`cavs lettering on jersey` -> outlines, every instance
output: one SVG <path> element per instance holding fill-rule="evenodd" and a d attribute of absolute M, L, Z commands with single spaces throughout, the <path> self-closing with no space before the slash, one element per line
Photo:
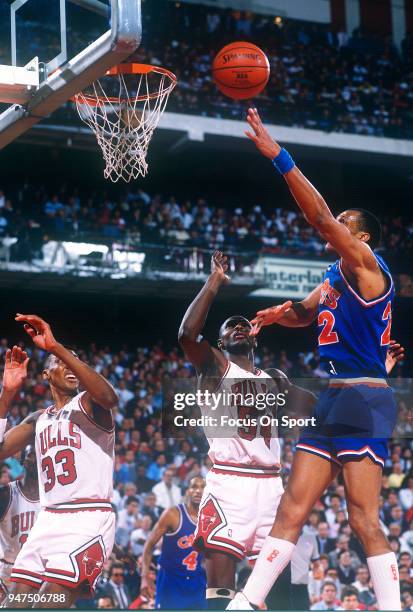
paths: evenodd
<path fill-rule="evenodd" d="M 99 504 L 99 500 L 104 500 L 107 506 L 107 500 L 111 499 L 113 486 L 112 482 L 114 450 L 114 430 L 101 427 L 87 414 L 82 404 L 82 393 L 80 393 L 58 411 L 53 407 L 46 409 L 39 417 L 36 424 L 36 440 L 35 444 L 39 475 L 41 506 L 48 507 L 67 504 L 75 501 L 79 500 L 80 507 L 82 503 L 95 500 L 94 505 Z"/>
<path fill-rule="evenodd" d="M 388 267 L 380 256 L 375 254 L 376 259 L 388 281 L 388 286 L 382 295 L 372 300 L 364 300 L 349 283 L 344 274 L 339 260 L 327 268 L 321 290 L 318 319 L 319 331 L 318 343 L 322 366 L 330 375 L 347 378 L 373 377 L 380 378 L 386 377 L 385 361 L 391 333 L 392 307 L 394 296 L 394 285 Z"/>
<path fill-rule="evenodd" d="M 209 456 L 214 463 L 213 470 L 225 473 L 229 471 L 233 473 L 252 472 L 256 470 L 258 475 L 264 475 L 264 471 L 269 476 L 279 469 L 280 457 L 280 448 L 276 428 L 270 425 L 260 426 L 258 417 L 268 414 L 268 410 L 258 410 L 252 406 L 240 405 L 238 399 L 232 406 L 222 405 L 217 408 L 214 415 L 227 415 L 233 419 L 240 419 L 241 423 L 248 423 L 251 418 L 258 421 L 257 425 L 241 425 L 235 429 L 232 437 L 221 438 L 209 436 L 218 430 L 206 428 L 205 432 L 210 447 Z M 253 373 L 229 361 L 226 371 L 214 393 L 225 392 L 227 396 L 234 393 L 244 397 L 249 393 L 255 395 L 259 393 L 277 393 L 272 377 L 256 367 Z M 200 406 L 202 414 L 212 416 L 210 407 Z"/>
<path fill-rule="evenodd" d="M 40 501 L 34 501 L 27 498 L 22 492 L 20 484 L 17 480 L 9 484 L 10 494 L 9 504 L 0 523 L 0 559 L 5 561 L 10 564 L 13 564 L 33 525 L 36 519 L 41 507 Z"/>

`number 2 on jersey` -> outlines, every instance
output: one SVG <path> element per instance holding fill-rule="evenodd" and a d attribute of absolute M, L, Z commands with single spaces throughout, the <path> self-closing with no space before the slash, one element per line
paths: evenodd
<path fill-rule="evenodd" d="M 325 310 L 320 312 L 318 316 L 318 325 L 324 327 L 318 337 L 319 345 L 324 345 L 331 344 L 339 342 L 338 334 L 333 329 L 335 322 L 335 318 L 333 313 L 329 310 Z"/>
<path fill-rule="evenodd" d="M 386 306 L 382 318 L 383 321 L 388 321 L 385 329 L 381 336 L 381 346 L 385 346 L 390 344 L 391 337 L 392 315 L 392 311 L 391 307 L 392 307 L 391 301 L 389 301 Z"/>

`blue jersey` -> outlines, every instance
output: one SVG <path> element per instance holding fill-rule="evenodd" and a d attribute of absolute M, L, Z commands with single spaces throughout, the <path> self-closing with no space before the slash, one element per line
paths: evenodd
<path fill-rule="evenodd" d="M 326 372 L 333 376 L 352 378 L 369 377 L 387 378 L 385 366 L 387 350 L 390 340 L 392 316 L 392 307 L 394 296 L 394 285 L 388 268 L 381 257 L 375 254 L 376 259 L 388 280 L 388 286 L 383 295 L 375 299 L 367 301 L 360 296 L 345 277 L 339 259 L 327 268 L 322 286 L 318 314 L 319 335 L 318 340 L 321 363 Z"/>
<path fill-rule="evenodd" d="M 194 533 L 196 525 L 190 517 L 184 504 L 179 504 L 180 522 L 177 530 L 172 533 L 166 533 L 163 538 L 161 554 L 159 558 L 159 569 L 157 578 L 155 608 L 161 609 L 196 609 L 205 607 L 206 576 L 202 564 L 203 556 L 193 548 Z"/>

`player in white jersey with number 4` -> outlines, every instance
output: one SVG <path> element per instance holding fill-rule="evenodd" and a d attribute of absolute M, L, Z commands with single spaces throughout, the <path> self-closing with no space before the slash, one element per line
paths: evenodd
<path fill-rule="evenodd" d="M 3 388 L 0 403 L 0 435 L 3 440 L 0 450 L 0 460 L 12 455 L 34 441 L 39 475 L 40 500 L 42 509 L 24 546 L 16 558 L 11 577 L 16 584 L 8 596 L 7 607 L 32 607 L 53 608 L 70 607 L 77 597 L 92 592 L 114 544 L 115 516 L 110 502 L 113 483 L 114 425 L 111 411 L 117 404 L 118 398 L 110 383 L 55 339 L 49 325 L 36 315 L 16 315 L 16 321 L 24 323 L 24 328 L 38 348 L 50 353 L 43 376 L 50 384 L 54 405 L 29 415 L 22 423 L 12 428 L 4 435 L 6 417 L 12 394 Z M 24 368 L 23 355 L 14 349 L 14 368 Z M 79 386 L 86 389 L 79 394 Z"/>
<path fill-rule="evenodd" d="M 199 336 L 204 326 L 209 310 L 221 285 L 228 282 L 226 257 L 217 251 L 212 257 L 212 271 L 203 288 L 189 307 L 182 322 L 179 334 L 179 341 L 187 357 L 196 368 L 202 390 L 240 394 L 241 403 L 237 402 L 227 410 L 227 416 L 240 419 L 241 424 L 233 437 L 227 436 L 217 426 L 215 437 L 213 431 L 206 432 L 210 448 L 209 453 L 213 466 L 207 476 L 207 482 L 200 508 L 194 544 L 205 553 L 207 578 L 207 608 L 212 609 L 224 609 L 234 595 L 236 562 L 246 557 L 252 559 L 257 555 L 272 524 L 271 518 L 276 511 L 283 491 L 280 473 L 280 448 L 276 430 L 270 426 L 249 425 L 249 420 L 259 416 L 256 407 L 243 405 L 242 396 L 270 392 L 276 396 L 279 387 L 273 377 L 254 366 L 254 351 L 257 341 L 251 334 L 251 325 L 245 317 L 237 316 L 229 317 L 221 327 L 217 350 Z M 283 378 L 288 386 L 288 379 L 279 371 L 276 378 Z M 203 415 L 208 415 L 205 404 L 202 408 Z"/>

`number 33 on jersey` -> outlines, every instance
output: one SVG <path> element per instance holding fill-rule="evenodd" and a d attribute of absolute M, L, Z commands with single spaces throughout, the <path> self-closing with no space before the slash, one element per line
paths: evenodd
<path fill-rule="evenodd" d="M 382 258 L 375 253 L 376 259 L 388 281 L 387 287 L 384 293 L 376 299 L 368 301 L 364 300 L 350 284 L 343 273 L 339 260 L 327 268 L 321 290 L 318 319 L 319 333 L 318 340 L 321 363 L 325 371 L 332 375 L 351 378 L 368 377 L 382 378 L 387 376 L 385 365 L 387 350 L 391 336 L 392 308 L 394 296 L 394 284 L 388 268 Z"/>
<path fill-rule="evenodd" d="M 36 454 L 38 458 L 41 506 L 46 507 L 54 506 L 76 500 L 106 500 L 112 497 L 112 471 L 114 447 L 114 430 L 105 429 L 93 421 L 82 407 L 82 393 L 75 397 L 61 410 L 57 411 L 52 407 L 46 409 L 39 417 L 36 424 Z"/>

